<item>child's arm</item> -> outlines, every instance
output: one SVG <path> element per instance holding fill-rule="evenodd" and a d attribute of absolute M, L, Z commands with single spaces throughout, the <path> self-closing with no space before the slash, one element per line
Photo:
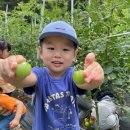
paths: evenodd
<path fill-rule="evenodd" d="M 15 56 L 11 56 L 5 59 L 0 59 L 0 76 L 9 83 L 16 87 L 22 88 L 23 87 L 27 87 L 31 86 L 30 87 L 35 85 L 37 79 L 35 75 L 32 73 L 28 76 L 24 78 L 21 79 L 16 77 L 15 72 L 17 65 L 17 64 L 21 63 L 25 61 L 25 58 L 23 56 L 19 55 Z"/>
<path fill-rule="evenodd" d="M 104 79 L 104 72 L 101 66 L 98 62 L 96 62 L 94 53 L 90 53 L 86 56 L 85 60 L 84 69 L 84 77 L 85 83 L 80 85 L 76 85 L 80 88 L 85 89 L 93 89 L 98 87 L 103 83 Z"/>
<path fill-rule="evenodd" d="M 16 104 L 15 104 L 17 108 L 16 112 L 15 117 L 10 123 L 10 128 L 11 128 L 15 127 L 19 125 L 19 122 L 21 118 L 23 109 L 23 102 L 22 102 L 18 100 L 16 100 Z"/>

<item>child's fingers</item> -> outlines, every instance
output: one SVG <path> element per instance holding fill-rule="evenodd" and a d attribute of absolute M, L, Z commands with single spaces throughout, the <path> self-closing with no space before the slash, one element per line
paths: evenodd
<path fill-rule="evenodd" d="M 95 61 L 94 63 L 90 65 L 84 70 L 84 74 L 85 78 L 88 78 L 91 74 L 96 72 L 97 71 L 93 71 L 97 68 L 97 63 Z"/>
<path fill-rule="evenodd" d="M 91 73 L 87 76 L 89 77 L 85 77 L 85 81 L 89 84 L 93 79 L 94 81 L 94 75 L 95 74 Z"/>
<path fill-rule="evenodd" d="M 11 56 L 6 59 L 3 60 L 2 68 L 3 70 L 3 74 L 9 77 L 14 77 L 15 75 L 15 70 L 17 66 L 17 64 L 25 61 L 25 58 L 23 56 L 17 55 L 19 56 Z"/>
<path fill-rule="evenodd" d="M 96 81 L 98 81 L 100 85 L 101 84 L 102 84 L 104 80 L 104 72 L 105 71 L 101 70 L 100 69 L 99 74 L 98 76 L 93 76 L 93 80 Z"/>
<path fill-rule="evenodd" d="M 21 63 L 27 60 L 21 55 L 17 55 L 16 58 L 17 63 Z"/>
<path fill-rule="evenodd" d="M 104 72 L 100 65 L 96 62 L 95 61 L 92 65 L 91 63 L 91 66 L 88 66 L 84 71 L 85 81 L 88 83 L 92 82 L 90 81 L 95 82 L 100 82 L 100 80 L 103 81 L 104 77 Z"/>
<path fill-rule="evenodd" d="M 94 53 L 90 53 L 86 56 L 85 61 L 84 67 L 86 68 L 95 61 L 95 54 Z"/>
<path fill-rule="evenodd" d="M 17 65 L 17 63 L 16 56 L 12 56 L 8 58 L 8 62 L 6 68 L 8 68 L 7 71 L 9 72 L 7 72 L 9 77 L 14 77 L 15 75 L 15 71 L 14 71 Z"/>
<path fill-rule="evenodd" d="M 25 61 L 25 58 L 23 56 L 19 55 L 18 55 L 14 57 L 12 57 L 11 62 L 11 70 L 9 76 L 10 77 L 16 76 L 15 75 L 15 70 L 17 66 L 17 64 L 21 63 Z"/>
<path fill-rule="evenodd" d="M 89 77 L 85 78 L 85 80 L 87 83 L 91 83 L 91 81 L 95 82 L 98 81 L 99 82 L 101 75 L 100 77 L 95 75 L 96 74 L 90 74 Z"/>
<path fill-rule="evenodd" d="M 12 56 L 11 59 L 12 60 L 8 59 L 11 61 L 11 69 L 14 69 L 12 70 L 16 69 L 17 65 L 17 64 L 21 63 L 25 61 L 25 58 L 23 56 L 19 55 L 15 56 Z"/>
<path fill-rule="evenodd" d="M 2 67 L 2 72 L 3 70 L 2 74 L 10 77 L 10 75 L 13 75 L 13 71 L 11 70 L 10 65 L 8 61 L 8 59 L 4 59 L 6 60 L 3 60 Z"/>

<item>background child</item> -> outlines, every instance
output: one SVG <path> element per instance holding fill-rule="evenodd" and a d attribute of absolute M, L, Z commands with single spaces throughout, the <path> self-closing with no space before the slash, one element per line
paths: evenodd
<path fill-rule="evenodd" d="M 8 57 L 9 55 L 10 50 L 11 52 L 11 45 L 4 40 L 2 39 L 0 39 L 0 59 L 4 59 Z"/>
<path fill-rule="evenodd" d="M 0 59 L 4 59 L 8 57 L 10 54 L 11 49 L 11 45 L 4 40 L 2 39 L 0 39 Z M 9 95 L 11 95 L 11 94 L 15 89 L 15 87 L 8 83 L 1 77 L 0 78 L 0 86 L 2 87 L 3 91 L 3 93 L 5 93 Z"/>
<path fill-rule="evenodd" d="M 77 51 L 77 47 L 80 44 L 77 39 L 76 33 L 73 27 L 67 23 L 62 21 L 56 21 L 58 22 L 53 22 L 47 25 L 43 30 L 39 38 L 40 43 L 39 46 L 39 53 L 45 67 L 34 67 L 31 74 L 24 78 L 20 79 L 15 76 L 15 70 L 18 63 L 25 61 L 24 57 L 20 56 L 11 56 L 4 60 L 0 60 L 0 73 L 5 80 L 18 87 L 27 87 L 23 90 L 29 94 L 35 93 L 34 104 L 34 111 L 33 130 L 57 130 L 55 129 L 64 130 L 80 130 L 78 115 L 78 111 L 76 95 L 79 94 L 83 94 L 85 91 L 85 89 L 92 89 L 97 87 L 102 84 L 104 77 L 104 73 L 102 67 L 96 62 L 95 57 L 93 53 L 88 54 L 85 59 L 84 72 L 84 77 L 85 83 L 80 85 L 76 85 L 73 80 L 72 76 L 73 76 L 74 69 L 72 66 L 71 68 L 72 62 L 76 60 L 78 49 Z M 3 65 L 6 64 L 6 66 Z"/>
<path fill-rule="evenodd" d="M 26 112 L 26 108 L 24 104 L 20 101 L 15 98 L 9 96 L 5 94 L 3 94 L 3 91 L 1 87 L 0 88 L 0 129 L 3 130 L 8 130 L 9 128 L 13 128 L 19 125 L 19 123 L 22 118 Z"/>

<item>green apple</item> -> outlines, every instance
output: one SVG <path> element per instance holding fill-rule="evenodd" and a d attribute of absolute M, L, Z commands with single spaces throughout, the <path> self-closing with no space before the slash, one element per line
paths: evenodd
<path fill-rule="evenodd" d="M 76 84 L 82 84 L 86 81 L 84 81 L 84 77 L 83 70 L 77 70 L 79 71 L 75 71 L 73 74 L 73 79 Z"/>
<path fill-rule="evenodd" d="M 26 62 L 22 62 L 24 63 L 21 63 L 17 65 L 15 73 L 16 73 L 16 77 L 21 78 L 23 78 L 27 76 L 31 73 L 31 70 L 32 68 L 30 64 Z"/>

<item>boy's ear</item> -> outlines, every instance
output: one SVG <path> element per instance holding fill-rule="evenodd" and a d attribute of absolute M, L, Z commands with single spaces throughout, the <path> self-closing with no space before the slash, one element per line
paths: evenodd
<path fill-rule="evenodd" d="M 2 50 L 0 50 L 0 55 L 2 52 Z"/>
<path fill-rule="evenodd" d="M 42 58 L 41 54 L 42 56 L 42 51 L 43 51 L 41 47 L 42 46 L 38 46 L 38 54 L 40 58 Z"/>
<path fill-rule="evenodd" d="M 39 56 L 42 52 L 41 46 L 38 46 L 38 50 L 39 54 Z"/>
<path fill-rule="evenodd" d="M 42 47 L 40 46 L 38 46 L 39 55 L 41 55 L 43 50 L 42 51 Z"/>
<path fill-rule="evenodd" d="M 3 51 L 1 49 L 0 52 L 0 58 L 2 58 Z"/>
<path fill-rule="evenodd" d="M 78 48 L 75 50 L 73 61 L 75 62 L 77 60 Z"/>

